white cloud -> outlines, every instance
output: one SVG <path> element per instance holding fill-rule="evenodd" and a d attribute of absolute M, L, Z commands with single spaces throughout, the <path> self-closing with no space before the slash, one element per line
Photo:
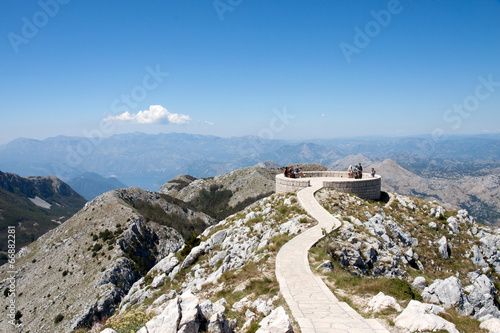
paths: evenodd
<path fill-rule="evenodd" d="M 208 121 L 204 121 L 205 124 L 212 126 L 214 125 L 214 122 Z"/>
<path fill-rule="evenodd" d="M 134 114 L 129 113 L 128 111 L 123 113 L 116 116 L 108 116 L 105 120 L 111 120 L 121 122 L 133 123 L 140 124 L 144 124 L 167 123 L 178 124 L 180 125 L 189 123 L 191 120 L 190 116 L 181 114 L 174 113 L 170 113 L 167 109 L 160 105 L 151 105 L 148 110 L 139 111 L 138 113 Z"/>

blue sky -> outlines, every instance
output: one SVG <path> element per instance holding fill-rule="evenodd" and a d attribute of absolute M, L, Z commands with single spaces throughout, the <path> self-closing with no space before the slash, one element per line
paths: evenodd
<path fill-rule="evenodd" d="M 230 0 L 202 1 L 79 1 L 73 0 L 5 1 L 0 3 L 0 143 L 6 143 L 18 137 L 43 138 L 60 135 L 84 136 L 90 133 L 106 135 L 136 131 L 151 133 L 166 132 L 183 132 L 224 136 L 257 135 L 279 139 L 307 139 L 374 135 L 393 136 L 439 133 L 452 134 L 500 132 L 500 0 L 460 1 L 363 1 L 335 0 L 296 1 Z"/>

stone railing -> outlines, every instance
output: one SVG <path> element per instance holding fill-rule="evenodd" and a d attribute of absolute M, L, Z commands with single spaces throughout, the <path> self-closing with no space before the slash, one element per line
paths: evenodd
<path fill-rule="evenodd" d="M 349 178 L 347 172 L 339 171 L 305 171 L 303 178 L 287 178 L 282 174 L 276 175 L 276 193 L 294 192 L 303 188 L 310 186 L 310 178 L 322 178 L 323 183 L 323 187 L 335 189 L 340 192 L 349 193 L 353 193 L 361 198 L 368 199 L 377 200 L 380 198 L 381 186 L 381 178 L 378 174 L 373 177 L 369 174 L 363 172 L 363 178 L 359 179 Z"/>

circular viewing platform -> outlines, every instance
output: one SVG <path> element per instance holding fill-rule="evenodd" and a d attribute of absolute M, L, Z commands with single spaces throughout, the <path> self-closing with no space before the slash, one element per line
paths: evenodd
<path fill-rule="evenodd" d="M 276 193 L 281 193 L 294 192 L 311 185 L 311 179 L 323 181 L 323 188 L 332 188 L 340 192 L 351 193 L 356 195 L 364 199 L 379 200 L 381 193 L 381 178 L 378 174 L 373 177 L 368 173 L 363 173 L 363 177 L 361 179 L 349 178 L 347 172 L 339 171 L 303 171 L 304 176 L 300 178 L 288 178 L 281 174 L 276 175 Z"/>

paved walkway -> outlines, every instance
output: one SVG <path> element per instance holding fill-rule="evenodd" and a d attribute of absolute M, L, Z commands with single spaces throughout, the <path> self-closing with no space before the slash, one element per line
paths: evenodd
<path fill-rule="evenodd" d="M 312 178 L 310 187 L 298 191 L 298 199 L 300 203 L 309 214 L 318 221 L 318 225 L 311 228 L 294 238 L 282 247 L 277 255 L 276 266 L 276 275 L 283 295 L 291 310 L 293 316 L 300 326 L 302 333 L 327 333 L 389 333 L 383 326 L 374 319 L 365 319 L 344 302 L 339 302 L 322 280 L 311 272 L 308 259 L 308 251 L 322 236 L 322 228 L 328 231 L 340 227 L 341 222 L 325 210 L 314 198 L 314 193 L 322 187 L 323 178 Z"/>

